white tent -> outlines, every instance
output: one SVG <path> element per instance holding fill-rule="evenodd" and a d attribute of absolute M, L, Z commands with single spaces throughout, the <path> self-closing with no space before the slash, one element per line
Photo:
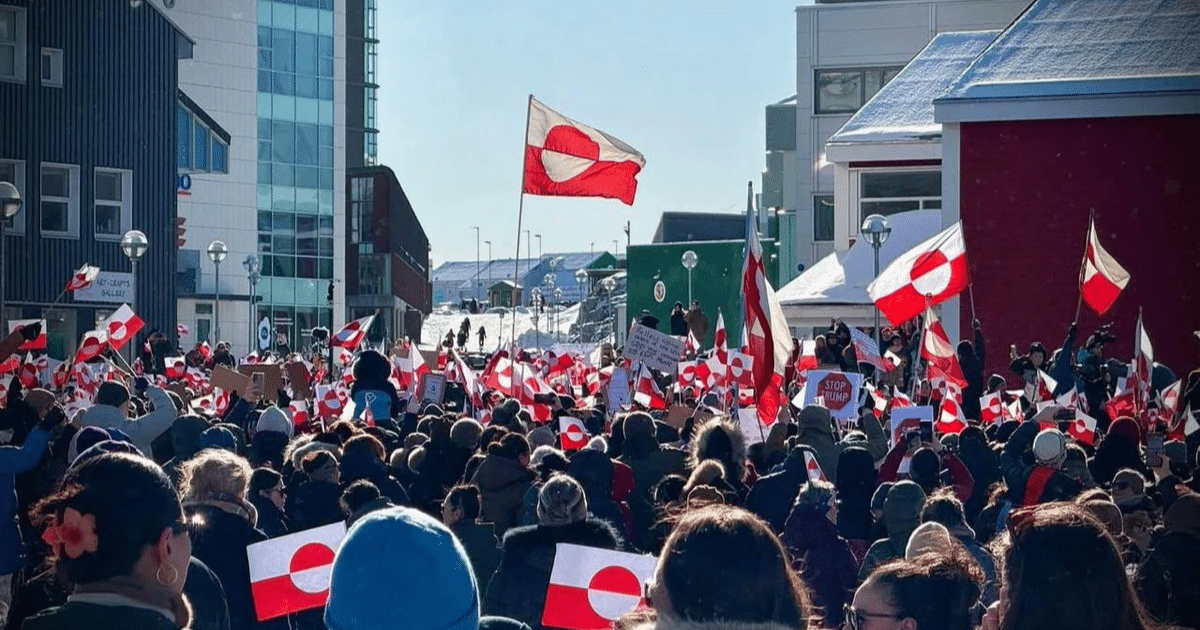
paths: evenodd
<path fill-rule="evenodd" d="M 863 238 L 859 238 L 846 250 L 828 255 L 778 291 L 777 295 L 790 327 L 799 329 L 802 335 L 816 327 L 827 328 L 831 320 L 841 320 L 851 326 L 869 327 L 874 325 L 874 306 L 866 291 L 867 286 L 874 280 L 874 254 L 872 246 Z M 897 258 L 942 230 L 940 210 L 918 210 L 890 215 L 888 219 L 891 227 L 890 236 L 880 249 L 880 270 L 884 269 Z"/>

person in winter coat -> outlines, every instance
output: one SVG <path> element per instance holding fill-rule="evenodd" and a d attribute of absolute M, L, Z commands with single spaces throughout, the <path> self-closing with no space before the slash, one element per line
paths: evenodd
<path fill-rule="evenodd" d="M 536 476 L 528 467 L 531 449 L 525 437 L 515 433 L 508 433 L 499 442 L 489 445 L 487 454 L 476 470 L 471 482 L 480 489 L 482 502 L 481 509 L 484 520 L 494 524 L 499 536 L 519 522 L 523 495 Z"/>
<path fill-rule="evenodd" d="M 493 524 L 480 521 L 480 494 L 477 487 L 469 485 L 458 485 L 451 489 L 442 503 L 442 522 L 452 530 L 465 549 L 478 583 L 484 585 L 488 584 L 499 565 L 501 558 L 501 553 Z"/>
<path fill-rule="evenodd" d="M 588 518 L 588 506 L 585 492 L 578 482 L 566 475 L 557 475 L 546 482 L 539 495 L 537 525 L 514 528 L 503 536 L 501 564 L 488 585 L 484 608 L 487 613 L 511 618 L 525 623 L 535 630 L 540 630 L 550 576 L 559 542 L 612 550 L 621 549 L 622 542 L 615 529 L 604 521 Z"/>
<path fill-rule="evenodd" d="M 175 630 L 192 627 L 191 609 L 183 594 L 192 548 L 181 504 L 169 479 L 155 463 L 144 457 L 126 454 L 103 454 L 87 459 L 69 471 L 61 490 L 37 503 L 31 518 L 49 542 L 55 572 L 61 581 L 74 587 L 65 604 L 43 611 L 25 620 L 21 627 L 27 630 Z"/>
<path fill-rule="evenodd" d="M 795 439 L 791 439 L 787 457 L 781 465 L 781 469 L 759 478 L 750 490 L 744 503 L 746 509 L 765 521 L 776 534 L 782 534 L 785 522 L 791 511 L 792 505 L 801 486 L 809 480 L 804 455 L 806 451 L 815 455 L 815 450 L 809 446 L 797 444 Z M 874 475 L 872 466 L 872 483 Z"/>
<path fill-rule="evenodd" d="M 268 468 L 257 468 L 251 473 L 248 495 L 249 502 L 254 506 L 258 516 L 257 525 L 268 537 L 274 538 L 289 533 L 288 521 L 284 511 L 286 498 L 286 489 L 282 476 L 277 472 Z"/>
<path fill-rule="evenodd" d="M 724 418 L 714 418 L 700 426 L 692 443 L 691 464 L 693 468 L 703 461 L 710 459 L 715 460 L 722 465 L 726 473 L 725 480 L 732 488 L 735 494 L 735 505 L 743 503 L 749 490 L 745 482 L 746 472 L 746 439 L 739 427 L 731 420 Z"/>
<path fill-rule="evenodd" d="M 151 443 L 161 434 L 171 428 L 179 413 L 165 390 L 156 386 L 147 386 L 144 378 L 137 379 L 154 409 L 139 418 L 129 418 L 128 413 L 131 403 L 130 394 L 127 387 L 119 381 L 106 381 L 99 386 L 92 406 L 83 412 L 80 422 L 82 426 L 94 426 L 100 428 L 115 428 L 130 438 L 131 442 L 143 453 L 151 453 Z"/>
<path fill-rule="evenodd" d="M 676 301 L 670 315 L 670 334 L 673 336 L 688 336 L 688 323 L 686 321 L 682 303 Z"/>
<path fill-rule="evenodd" d="M 1124 415 L 1113 421 L 1097 446 L 1095 454 L 1089 462 L 1088 467 L 1096 483 L 1107 487 L 1112 481 L 1118 471 L 1125 468 L 1131 468 L 1141 473 L 1146 478 L 1152 477 L 1152 473 L 1145 464 L 1141 451 L 1142 433 L 1136 421 Z"/>
<path fill-rule="evenodd" d="M 359 434 L 347 441 L 343 446 L 343 455 L 339 462 L 340 482 L 343 490 L 356 481 L 365 480 L 372 482 L 379 490 L 382 496 L 386 497 L 392 505 L 409 505 L 409 496 L 397 480 L 389 473 L 383 459 L 385 453 L 383 445 L 373 436 L 366 434 Z"/>
<path fill-rule="evenodd" d="M 1158 540 L 1146 560 L 1138 569 L 1136 576 L 1137 589 L 1149 612 L 1162 622 L 1175 626 L 1200 629 L 1200 535 L 1200 494 L 1190 493 L 1179 497 L 1167 511 L 1164 520 L 1165 532 Z"/>
<path fill-rule="evenodd" d="M 192 523 L 192 553 L 209 567 L 219 578 L 225 590 L 229 606 L 231 630 L 252 630 L 258 628 L 250 585 L 249 561 L 246 552 L 246 546 L 268 539 L 267 535 L 257 528 L 257 509 L 246 499 L 252 471 L 245 458 L 220 449 L 206 449 L 184 464 L 181 491 L 185 512 Z"/>
<path fill-rule="evenodd" d="M 17 511 L 16 475 L 32 470 L 42 461 L 54 433 L 64 424 L 66 419 L 61 409 L 56 406 L 49 409 L 44 417 L 38 418 L 38 412 L 21 397 L 19 382 L 15 377 L 6 401 L 7 406 L 0 413 L 5 416 L 4 421 L 6 426 L 25 425 L 36 422 L 36 426 L 24 437 L 24 444 L 0 446 L 0 628 L 7 616 L 12 597 L 13 577 L 26 563 L 25 546 L 22 540 Z"/>
<path fill-rule="evenodd" d="M 350 397 L 355 403 L 356 417 L 361 419 L 368 406 L 376 423 L 390 425 L 392 419 L 398 417 L 404 410 L 394 386 L 387 380 L 391 374 L 391 364 L 384 355 L 374 350 L 367 350 L 360 353 L 353 367 L 354 380 L 351 385 Z"/>
<path fill-rule="evenodd" d="M 832 484 L 821 481 L 809 481 L 801 487 L 785 525 L 781 541 L 790 554 L 792 567 L 801 574 L 811 593 L 813 608 L 824 613 L 823 627 L 839 628 L 843 621 L 843 608 L 850 600 L 857 581 L 858 565 L 846 540 L 839 535 L 835 526 L 839 511 L 839 500 Z"/>
<path fill-rule="evenodd" d="M 334 523 L 343 519 L 343 513 L 339 501 L 342 490 L 340 484 L 340 470 L 336 459 L 330 451 L 318 450 L 306 455 L 301 464 L 302 480 L 297 484 L 291 484 L 293 489 L 288 498 L 291 502 L 287 514 L 294 530 L 300 531 Z"/>
<path fill-rule="evenodd" d="M 177 486 L 181 477 L 180 473 L 183 463 L 194 456 L 200 449 L 200 435 L 211 426 L 209 422 L 200 416 L 190 414 L 177 417 L 171 425 L 170 433 L 174 456 L 163 465 L 164 470 Z"/>
<path fill-rule="evenodd" d="M 974 482 L 971 493 L 964 505 L 965 512 L 968 522 L 974 522 L 987 502 L 988 494 L 993 484 L 1000 480 L 999 456 L 990 446 L 984 433 L 979 427 L 971 426 L 963 430 L 959 438 L 958 456 L 966 467 Z"/>
<path fill-rule="evenodd" d="M 618 460 L 633 470 L 634 488 L 629 500 L 634 525 L 635 545 L 639 548 L 645 548 L 646 535 L 657 518 L 651 493 L 654 486 L 667 475 L 674 474 L 686 476 L 688 469 L 688 455 L 684 451 L 660 445 L 655 436 L 655 427 L 653 419 L 642 411 L 626 415 L 623 421 L 623 441 L 621 454 Z"/>
<path fill-rule="evenodd" d="M 921 553 L 911 560 L 903 558 L 876 569 L 855 592 L 852 605 L 847 609 L 846 627 L 858 629 L 891 628 L 909 630 L 974 630 L 977 616 L 981 574 L 967 553 L 946 539 L 932 551 Z"/>
<path fill-rule="evenodd" d="M 612 525 L 626 540 L 629 536 L 620 507 L 613 497 L 613 488 L 614 468 L 612 460 L 604 453 L 590 448 L 585 448 L 573 454 L 570 458 L 567 473 L 583 486 L 591 515 Z"/>
<path fill-rule="evenodd" d="M 876 487 L 876 473 L 870 453 L 864 448 L 856 446 L 843 450 L 838 460 L 836 489 L 839 503 L 837 511 L 837 526 L 838 534 L 847 540 L 857 559 L 863 557 L 870 544 L 876 539 L 873 535 L 873 518 L 871 512 L 871 500 Z"/>
<path fill-rule="evenodd" d="M 960 500 L 965 500 L 970 497 L 974 487 L 974 481 L 965 465 L 951 450 L 944 447 L 940 441 L 936 440 L 927 444 L 913 440 L 908 442 L 900 441 L 891 450 L 880 467 L 878 478 L 882 482 L 896 481 L 901 476 L 898 472 L 899 466 L 906 455 L 910 456 L 909 472 L 904 475 L 919 484 L 927 495 L 940 487 L 949 486 Z"/>
<path fill-rule="evenodd" d="M 678 522 L 665 544 L 653 576 L 645 591 L 654 614 L 634 613 L 627 625 L 623 619 L 617 627 L 632 627 L 638 630 L 781 630 L 807 627 L 814 616 L 804 586 L 796 573 L 791 570 L 787 553 L 777 538 L 762 521 L 744 510 L 723 506 L 711 506 L 687 512 Z"/>
<path fill-rule="evenodd" d="M 702 344 L 706 343 L 709 326 L 709 319 L 702 309 L 699 300 L 693 300 L 685 316 L 685 320 L 687 324 L 689 332 Z"/>
<path fill-rule="evenodd" d="M 986 357 L 986 347 L 979 319 L 974 319 L 972 323 L 974 334 L 974 342 L 963 340 L 959 342 L 956 351 L 958 360 L 967 384 L 962 393 L 962 410 L 966 418 L 973 419 L 980 419 L 980 408 L 979 401 L 984 392 L 984 373 Z"/>
<path fill-rule="evenodd" d="M 816 405 L 809 405 L 802 410 L 796 420 L 799 426 L 798 443 L 810 446 L 814 449 L 819 465 L 831 482 L 837 484 L 837 469 L 838 459 L 842 451 L 852 445 L 860 445 L 845 440 L 835 441 L 831 415 L 827 408 Z M 867 436 L 865 447 L 874 461 L 882 459 L 888 452 L 888 439 L 880 424 L 870 409 L 861 412 L 857 421 L 857 428 Z"/>
<path fill-rule="evenodd" d="M 1082 488 L 1081 483 L 1060 471 L 1066 459 L 1066 437 L 1056 429 L 1039 430 L 1040 424 L 1031 420 L 1022 423 L 1005 444 L 1000 459 L 1001 472 L 1008 490 L 1009 501 L 1015 505 L 1026 505 L 1074 498 Z M 1026 450 L 1031 451 L 1032 457 L 1027 459 Z"/>
<path fill-rule="evenodd" d="M 926 499 L 926 494 L 919 485 L 914 482 L 905 480 L 894 483 L 888 492 L 884 504 L 884 520 L 887 530 L 887 537 L 874 542 L 868 550 L 859 572 L 859 580 L 865 580 L 876 568 L 894 560 L 904 558 L 908 540 L 912 532 L 920 522 L 920 515 Z"/>
<path fill-rule="evenodd" d="M 928 497 L 921 515 L 922 523 L 937 523 L 945 527 L 951 537 L 963 546 L 979 565 L 984 577 L 981 600 L 986 607 L 999 598 L 999 585 L 997 578 L 995 561 L 988 549 L 977 541 L 975 532 L 967 525 L 962 504 L 948 488 L 941 488 Z"/>

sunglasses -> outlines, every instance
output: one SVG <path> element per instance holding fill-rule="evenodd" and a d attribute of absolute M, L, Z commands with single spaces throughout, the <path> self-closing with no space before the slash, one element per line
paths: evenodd
<path fill-rule="evenodd" d="M 851 604 L 844 604 L 844 615 L 843 628 L 850 630 L 861 630 L 863 626 L 869 618 L 882 618 L 899 620 L 904 618 L 896 614 L 876 613 L 870 613 L 856 610 Z"/>

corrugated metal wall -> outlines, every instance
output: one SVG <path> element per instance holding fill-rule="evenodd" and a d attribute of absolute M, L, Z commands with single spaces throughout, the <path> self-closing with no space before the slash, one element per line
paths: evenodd
<path fill-rule="evenodd" d="M 132 170 L 132 228 L 143 230 L 151 244 L 138 266 L 138 310 L 149 328 L 173 329 L 176 322 L 174 233 L 176 170 L 174 160 L 174 115 L 177 89 L 176 30 L 148 4 L 135 9 L 125 0 L 31 0 L 27 2 L 0 0 L 1 4 L 26 6 L 26 84 L 0 83 L 0 157 L 25 160 L 25 235 L 8 237 L 4 266 L 9 306 L 23 305 L 26 315 L 36 315 L 41 307 L 53 301 L 79 264 L 89 262 L 109 271 L 130 272 L 130 264 L 116 241 L 95 239 L 92 203 L 93 171 L 97 166 Z M 39 233 L 40 164 L 45 161 L 79 166 L 79 238 L 42 238 Z M 41 87 L 38 62 L 42 46 L 64 50 L 64 87 Z M 70 295 L 64 303 L 67 308 L 78 308 L 76 337 L 92 327 L 94 310 L 109 305 L 72 305 Z"/>

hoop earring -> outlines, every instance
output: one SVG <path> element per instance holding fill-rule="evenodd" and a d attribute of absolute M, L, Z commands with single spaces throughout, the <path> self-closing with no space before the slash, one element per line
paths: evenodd
<path fill-rule="evenodd" d="M 178 570 L 167 563 L 161 564 L 156 572 L 156 580 L 162 587 L 170 587 L 178 580 L 179 576 Z M 171 572 L 171 577 L 165 580 L 162 576 L 163 570 L 165 568 L 169 568 Z"/>

